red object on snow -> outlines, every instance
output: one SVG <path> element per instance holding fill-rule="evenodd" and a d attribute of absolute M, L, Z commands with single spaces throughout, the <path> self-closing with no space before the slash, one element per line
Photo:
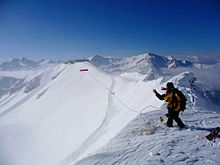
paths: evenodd
<path fill-rule="evenodd" d="M 88 69 L 81 69 L 80 71 L 82 72 L 83 71 L 88 71 Z"/>

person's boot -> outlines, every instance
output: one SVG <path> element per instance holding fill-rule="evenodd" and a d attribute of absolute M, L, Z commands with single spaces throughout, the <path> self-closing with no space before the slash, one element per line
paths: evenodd
<path fill-rule="evenodd" d="M 173 125 L 171 124 L 167 124 L 168 127 L 173 127 Z"/>
<path fill-rule="evenodd" d="M 185 128 L 185 126 L 182 122 L 182 124 L 177 125 L 181 128 Z"/>
<path fill-rule="evenodd" d="M 166 123 L 168 127 L 173 127 L 173 120 L 174 119 L 168 118 L 167 123 Z"/>
<path fill-rule="evenodd" d="M 175 119 L 175 120 L 180 128 L 184 128 L 185 126 L 181 119 L 179 118 Z"/>

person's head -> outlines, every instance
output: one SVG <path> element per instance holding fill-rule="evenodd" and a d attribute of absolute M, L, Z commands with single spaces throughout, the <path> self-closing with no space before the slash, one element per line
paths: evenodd
<path fill-rule="evenodd" d="M 174 88 L 174 84 L 172 82 L 168 82 L 166 86 L 167 86 L 167 90 L 171 90 L 170 89 Z"/>

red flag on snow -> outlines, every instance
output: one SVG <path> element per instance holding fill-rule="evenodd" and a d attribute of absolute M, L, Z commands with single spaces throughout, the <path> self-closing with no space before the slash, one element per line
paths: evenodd
<path fill-rule="evenodd" d="M 88 71 L 88 69 L 82 69 L 79 71 L 83 72 L 84 71 Z"/>

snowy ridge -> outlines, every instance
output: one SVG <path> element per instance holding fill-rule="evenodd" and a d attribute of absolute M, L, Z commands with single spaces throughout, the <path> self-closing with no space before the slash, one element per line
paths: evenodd
<path fill-rule="evenodd" d="M 111 87 L 120 99 L 128 104 L 130 108 L 140 109 L 149 104 L 161 104 L 156 100 L 150 99 L 146 102 L 145 98 L 149 96 L 151 89 L 155 87 L 155 81 L 149 82 L 145 82 L 139 81 L 137 87 L 136 82 L 126 80 L 119 77 L 113 77 L 97 70 L 96 68 L 86 63 L 77 63 L 79 64 L 67 65 L 63 71 L 62 65 L 57 67 L 61 69 L 53 69 L 53 72 L 42 72 L 46 74 L 37 73 L 36 77 L 27 78 L 28 82 L 32 82 L 31 84 L 38 80 L 37 75 L 41 76 L 41 81 L 40 85 L 27 93 L 23 90 L 14 94 L 1 102 L 0 106 L 2 106 L 1 113 L 0 129 L 1 133 L 5 137 L 1 137 L 0 146 L 4 151 L 4 155 L 11 157 L 12 164 L 27 164 L 31 162 L 31 164 L 57 164 L 63 162 L 70 163 L 91 153 L 108 142 L 113 137 L 134 118 L 138 115 L 124 107 L 121 103 L 110 95 L 108 90 L 94 80 L 99 80 L 107 87 Z M 89 74 L 80 72 L 81 68 L 89 68 Z M 16 134 L 16 138 L 9 143 L 8 139 L 12 134 Z M 144 99 L 139 99 L 134 96 L 138 94 Z M 143 94 L 143 89 L 150 91 Z M 73 156 L 77 154 L 77 159 Z M 22 149 L 18 146 L 23 145 Z M 148 111 L 153 110 L 149 108 Z"/>
<path fill-rule="evenodd" d="M 90 63 L 84 62 L 69 64 L 47 64 L 43 62 L 44 66 L 37 69 L 17 71 L 0 71 L 0 88 L 3 92 L 0 98 L 0 164 L 11 165 L 39 164 L 43 165 L 54 164 L 136 164 L 178 164 L 204 164 L 209 163 L 216 164 L 220 162 L 212 153 L 219 154 L 219 140 L 209 150 L 210 146 L 203 138 L 209 129 L 217 126 L 219 120 L 218 105 L 213 103 L 202 83 L 197 82 L 195 73 L 187 71 L 170 78 L 162 73 L 160 69 L 164 67 L 168 68 L 171 61 L 176 61 L 171 57 L 162 57 L 152 54 L 146 54 L 120 59 L 105 58 L 100 56 L 96 57 L 98 68 L 92 64 L 94 57 L 90 59 Z M 165 116 L 165 103 L 157 99 L 151 89 L 156 89 L 161 93 L 160 89 L 166 85 L 167 81 L 172 81 L 188 98 L 187 110 L 180 116 L 189 128 L 181 131 L 177 128 L 167 128 L 163 123 L 159 123 L 159 116 Z M 80 69 L 89 69 L 81 73 Z M 203 156 L 208 152 L 207 157 Z"/>
<path fill-rule="evenodd" d="M 193 116 L 187 113 L 181 116 L 186 123 L 189 124 L 189 128 L 185 130 L 180 130 L 176 127 L 172 128 L 168 128 L 162 123 L 158 123 L 158 117 L 163 115 L 164 108 L 159 111 L 153 111 L 137 117 L 124 128 L 115 138 L 111 139 L 109 143 L 101 149 L 94 154 L 76 163 L 77 165 L 96 164 L 104 164 L 108 165 L 117 164 L 149 164 L 153 165 L 162 164 L 211 164 L 216 165 L 220 163 L 219 154 L 219 142 L 210 145 L 203 137 L 208 134 L 208 129 L 215 127 L 218 122 L 220 115 L 208 112 L 199 114 Z M 143 122 L 143 118 L 149 122 L 145 123 Z M 140 134 L 142 129 L 144 134 Z M 211 126 L 209 121 L 212 120 Z"/>
<path fill-rule="evenodd" d="M 212 110 L 219 107 L 207 105 L 208 100 L 205 98 L 197 98 L 198 90 L 202 91 L 201 86 L 195 82 L 195 78 L 193 73 L 187 72 L 179 75 L 171 79 L 170 81 L 174 82 L 176 86 L 184 92 L 188 100 L 187 109 L 181 116 L 188 128 L 180 131 L 178 127 L 170 128 L 166 127 L 164 124 L 159 122 L 159 116 L 164 116 L 164 111 L 165 107 L 159 110 L 148 112 L 138 116 L 132 121 L 115 137 L 106 145 L 100 149 L 94 154 L 87 157 L 76 163 L 77 165 L 94 164 L 104 164 L 108 165 L 117 164 L 187 164 L 212 164 L 216 165 L 220 163 L 220 159 L 219 158 L 220 154 L 219 150 L 220 142 L 219 140 L 211 145 L 203 138 L 208 134 L 210 129 L 215 128 L 219 123 L 220 114 Z"/>
<path fill-rule="evenodd" d="M 1 109 L 0 112 L 0 116 L 2 116 L 8 113 L 16 108 L 21 104 L 22 104 L 28 100 L 32 95 L 34 95 L 49 82 L 52 78 L 58 74 L 64 69 L 64 65 L 59 65 L 61 66 L 55 66 L 46 68 L 42 70 L 35 71 L 31 74 L 27 75 L 25 78 L 21 79 L 14 79 L 17 81 L 13 82 L 13 77 L 10 77 L 8 80 L 13 83 L 6 88 L 6 95 L 3 94 L 0 99 L 0 105 Z M 4 82 L 4 84 L 6 83 L 8 82 Z"/>

